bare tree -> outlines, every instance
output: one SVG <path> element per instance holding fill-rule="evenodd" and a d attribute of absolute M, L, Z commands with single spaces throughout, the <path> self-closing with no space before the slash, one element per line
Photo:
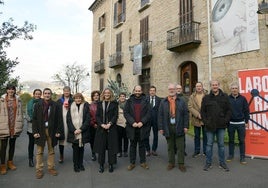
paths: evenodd
<path fill-rule="evenodd" d="M 63 86 L 67 86 L 71 87 L 72 91 L 73 92 L 75 93 L 80 92 L 80 87 L 82 83 L 86 78 L 88 76 L 88 72 L 84 65 L 77 65 L 76 63 L 72 63 L 74 64 L 68 65 L 61 71 L 57 73 L 52 77 L 55 81 L 56 82 Z"/>

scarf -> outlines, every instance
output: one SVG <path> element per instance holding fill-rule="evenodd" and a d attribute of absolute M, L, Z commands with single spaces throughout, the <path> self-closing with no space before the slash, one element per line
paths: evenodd
<path fill-rule="evenodd" d="M 108 121 L 108 117 L 105 116 L 107 116 L 107 112 L 109 107 L 110 101 L 105 101 L 108 102 L 107 107 L 104 100 L 103 102 L 102 100 L 103 114 L 103 122 L 105 125 Z"/>
<path fill-rule="evenodd" d="M 122 102 L 119 102 L 119 106 L 123 111 L 126 103 L 126 101 Z"/>
<path fill-rule="evenodd" d="M 13 138 L 13 137 L 15 133 L 15 122 L 16 118 L 17 106 L 17 101 L 15 96 L 13 99 L 13 100 L 8 99 L 8 97 L 6 94 L 6 104 L 8 111 L 8 121 L 10 122 L 8 122 L 10 133 L 11 138 Z"/>
<path fill-rule="evenodd" d="M 171 96 L 168 96 L 168 100 L 170 105 L 170 116 L 171 118 L 175 118 L 175 111 L 176 107 L 175 98 Z"/>
<path fill-rule="evenodd" d="M 82 126 L 83 120 L 83 115 L 84 103 L 81 103 L 79 109 L 75 102 L 73 102 L 70 109 L 72 122 L 76 130 L 81 128 L 80 127 Z M 79 147 L 82 147 L 83 146 L 82 139 L 82 135 L 81 133 L 76 135 L 75 134 L 75 139 L 78 139 L 79 141 Z"/>

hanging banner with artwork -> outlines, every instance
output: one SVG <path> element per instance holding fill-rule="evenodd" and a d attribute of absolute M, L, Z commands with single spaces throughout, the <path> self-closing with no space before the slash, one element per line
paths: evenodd
<path fill-rule="evenodd" d="M 217 57 L 250 51 L 259 49 L 260 47 L 259 43 L 258 22 L 258 15 L 255 10 L 258 10 L 258 0 L 211 0 L 212 14 L 211 18 L 212 22 L 211 24 L 212 30 L 212 56 Z"/>
<path fill-rule="evenodd" d="M 139 44 L 134 46 L 134 54 L 133 69 L 133 75 L 142 75 L 142 43 Z"/>
<path fill-rule="evenodd" d="M 268 158 L 268 69 L 256 69 L 252 70 L 244 70 L 238 71 L 239 80 L 240 88 L 240 94 L 246 97 L 249 104 L 250 111 L 250 115 L 249 126 L 246 130 L 246 137 L 245 141 L 246 147 L 246 155 L 248 156 L 255 157 Z"/>

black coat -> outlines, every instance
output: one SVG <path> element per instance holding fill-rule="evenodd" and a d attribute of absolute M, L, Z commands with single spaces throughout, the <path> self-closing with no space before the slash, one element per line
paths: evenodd
<path fill-rule="evenodd" d="M 161 98 L 157 96 L 155 96 L 155 105 L 152 107 L 151 107 L 150 113 L 151 111 L 150 121 L 150 125 L 152 126 L 156 126 L 157 128 L 158 124 L 158 112 L 161 100 Z M 150 96 L 147 96 L 147 99 L 150 103 Z"/>
<path fill-rule="evenodd" d="M 35 143 L 40 146 L 44 147 L 45 145 L 46 140 L 45 129 L 45 123 L 43 113 L 43 105 L 44 101 L 43 99 L 39 101 L 39 102 L 35 104 L 34 108 L 32 124 L 33 134 L 39 133 L 40 137 L 36 139 L 35 138 Z M 58 138 L 55 136 L 57 132 L 58 133 L 62 135 L 63 133 L 63 124 L 59 122 L 59 117 L 60 119 L 61 114 L 59 114 L 59 110 L 58 106 L 55 102 L 51 100 L 50 102 L 48 122 L 48 128 L 49 136 L 50 136 L 52 140 L 52 144 L 53 148 L 57 144 Z"/>
<path fill-rule="evenodd" d="M 150 104 L 145 95 L 142 95 L 141 107 L 141 121 L 143 124 L 143 125 L 140 129 L 140 136 L 141 140 L 142 140 L 149 137 L 150 133 L 150 118 L 151 114 L 150 111 L 151 109 Z M 134 102 L 134 95 L 131 95 L 129 99 L 128 99 L 124 108 L 124 116 L 126 119 L 126 130 L 127 136 L 130 140 L 134 140 L 135 134 L 135 129 L 139 129 L 132 126 L 135 121 Z"/>
<path fill-rule="evenodd" d="M 88 143 L 89 143 L 90 139 L 90 133 L 89 124 L 90 120 L 89 109 L 89 105 L 86 101 L 86 103 L 84 103 L 83 114 L 83 119 L 82 124 L 80 128 L 82 132 L 82 140 L 83 144 Z M 69 109 L 67 113 L 67 117 L 68 133 L 67 141 L 71 143 L 79 143 L 78 139 L 75 139 L 74 131 L 76 130 L 75 126 L 73 124 L 71 113 L 72 113 L 70 109 Z M 71 105 L 75 103 L 73 101 L 73 103 Z"/>
<path fill-rule="evenodd" d="M 186 133 L 184 133 L 184 128 L 189 128 L 189 115 L 187 106 L 185 102 L 182 98 L 177 97 L 175 103 L 176 101 L 175 123 L 176 121 L 176 135 L 178 136 L 182 136 Z M 160 104 L 158 118 L 158 129 L 164 131 L 164 134 L 162 134 L 166 137 L 170 137 L 169 127 L 170 123 L 170 105 L 168 99 L 169 98 L 164 98 L 161 102 Z"/>
<path fill-rule="evenodd" d="M 97 153 L 101 153 L 102 154 L 107 149 L 109 150 L 110 154 L 117 154 L 118 152 L 118 142 L 117 125 L 116 125 L 118 117 L 118 103 L 115 101 L 111 101 L 108 107 L 106 114 L 106 119 L 104 120 L 103 108 L 103 104 L 102 102 L 98 102 L 96 115 L 97 127 L 94 144 L 93 150 Z M 110 122 L 111 123 L 111 127 L 107 130 L 101 127 L 101 124 L 106 124 Z"/>
<path fill-rule="evenodd" d="M 230 118 L 232 113 L 231 105 L 230 104 L 228 95 L 224 93 L 220 90 L 218 95 L 215 96 L 211 91 L 209 95 L 204 96 L 202 100 L 201 109 L 201 113 L 202 121 L 204 122 L 205 128 L 209 131 L 214 131 L 218 128 L 226 128 L 229 123 Z"/>

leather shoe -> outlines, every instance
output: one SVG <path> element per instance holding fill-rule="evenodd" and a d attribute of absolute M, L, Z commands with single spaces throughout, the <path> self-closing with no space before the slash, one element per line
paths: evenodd
<path fill-rule="evenodd" d="M 80 172 L 80 171 L 79 167 L 75 165 L 74 168 L 75 173 L 76 172 Z"/>
<path fill-rule="evenodd" d="M 157 156 L 159 155 L 155 152 L 157 151 L 152 151 L 151 155 L 152 154 L 153 156 Z"/>
<path fill-rule="evenodd" d="M 80 171 L 85 171 L 85 168 L 83 164 L 81 165 L 80 166 Z"/>
<path fill-rule="evenodd" d="M 140 166 L 145 169 L 149 169 L 149 166 L 145 163 L 141 163 Z"/>
<path fill-rule="evenodd" d="M 37 170 L 36 173 L 36 177 L 37 179 L 41 179 L 43 176 L 43 171 L 41 170 Z"/>
<path fill-rule="evenodd" d="M 58 174 L 56 170 L 52 168 L 53 169 L 48 169 L 48 172 L 50 175 L 57 176 Z"/>
<path fill-rule="evenodd" d="M 169 163 L 167 167 L 167 170 L 170 170 L 174 168 L 176 166 L 173 164 Z"/>
<path fill-rule="evenodd" d="M 131 164 L 126 168 L 130 171 L 133 170 L 135 168 L 135 164 Z"/>
<path fill-rule="evenodd" d="M 104 171 L 104 166 L 102 165 L 100 165 L 99 170 L 100 173 L 103 173 Z"/>
<path fill-rule="evenodd" d="M 186 172 L 186 167 L 184 165 L 180 164 L 179 167 L 178 167 L 181 172 Z"/>
<path fill-rule="evenodd" d="M 111 174 L 114 170 L 113 165 L 109 165 L 109 171 Z"/>

